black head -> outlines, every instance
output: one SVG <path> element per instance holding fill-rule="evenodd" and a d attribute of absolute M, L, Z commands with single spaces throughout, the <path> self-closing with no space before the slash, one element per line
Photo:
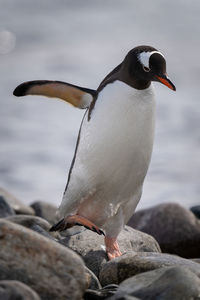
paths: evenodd
<path fill-rule="evenodd" d="M 171 89 L 175 91 L 176 89 L 172 82 L 169 79 L 166 72 L 166 62 L 163 54 L 156 49 L 152 47 L 148 46 L 138 46 L 130 51 L 125 58 L 122 64 L 121 72 L 121 80 L 138 89 L 142 89 L 146 88 L 150 85 L 151 81 L 158 81 L 164 84 Z"/>

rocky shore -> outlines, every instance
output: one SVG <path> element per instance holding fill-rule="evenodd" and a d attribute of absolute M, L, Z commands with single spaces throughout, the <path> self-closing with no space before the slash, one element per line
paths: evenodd
<path fill-rule="evenodd" d="M 167 300 L 200 299 L 200 220 L 200 207 L 194 207 L 190 210 L 173 203 L 158 205 L 154 207 L 136 212 L 119 236 L 119 243 L 123 256 L 109 262 L 103 247 L 103 238 L 88 230 L 77 226 L 61 234 L 49 232 L 51 225 L 57 221 L 56 214 L 56 209 L 53 205 L 40 201 L 34 202 L 28 207 L 5 190 L 0 189 L 0 299 L 13 300 L 60 300 L 100 300 L 106 299 L 113 300 L 156 299 Z"/>

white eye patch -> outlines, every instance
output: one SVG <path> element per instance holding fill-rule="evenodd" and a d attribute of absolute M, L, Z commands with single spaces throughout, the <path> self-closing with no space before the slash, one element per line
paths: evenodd
<path fill-rule="evenodd" d="M 152 54 L 157 53 L 164 57 L 162 53 L 158 51 L 153 51 L 149 52 L 142 52 L 138 54 L 138 59 L 142 65 L 146 67 L 147 68 L 149 68 L 149 60 Z"/>

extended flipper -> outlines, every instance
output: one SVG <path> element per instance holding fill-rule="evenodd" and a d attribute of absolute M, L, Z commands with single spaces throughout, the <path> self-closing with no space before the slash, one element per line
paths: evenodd
<path fill-rule="evenodd" d="M 16 87 L 13 94 L 18 97 L 28 95 L 40 95 L 50 97 L 59 98 L 71 104 L 76 107 L 83 109 L 88 108 L 93 99 L 97 96 L 97 91 L 95 90 L 85 88 L 77 86 L 67 83 L 59 81 L 39 80 L 35 81 L 31 81 L 25 82 Z"/>

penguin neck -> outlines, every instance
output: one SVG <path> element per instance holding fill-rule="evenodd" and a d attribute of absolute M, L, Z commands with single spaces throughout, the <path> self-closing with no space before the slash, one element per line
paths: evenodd
<path fill-rule="evenodd" d="M 98 93 L 108 84 L 113 82 L 117 80 L 121 81 L 132 87 L 136 89 L 141 90 L 145 89 L 149 87 L 151 83 L 151 81 L 140 79 L 139 80 L 135 73 L 134 72 L 131 76 L 127 69 L 127 65 L 124 66 L 122 63 L 119 65 L 107 75 L 104 79 L 100 84 L 97 90 Z"/>
<path fill-rule="evenodd" d="M 131 78 L 127 76 L 127 77 L 128 78 L 124 77 L 119 78 L 119 80 L 136 89 L 141 90 L 146 89 L 150 86 L 151 82 L 152 81 L 149 81 L 137 79 L 133 77 L 131 77 Z"/>
<path fill-rule="evenodd" d="M 145 89 L 149 87 L 151 83 L 151 81 L 138 78 L 137 74 L 135 72 L 131 72 L 132 74 L 130 75 L 129 69 L 128 71 L 126 64 L 125 66 L 122 66 L 118 74 L 118 79 L 123 82 L 136 89 L 141 90 Z"/>

